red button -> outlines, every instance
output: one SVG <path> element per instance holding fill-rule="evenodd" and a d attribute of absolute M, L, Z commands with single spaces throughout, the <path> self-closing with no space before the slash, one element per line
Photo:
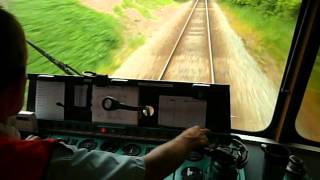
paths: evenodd
<path fill-rule="evenodd" d="M 102 127 L 101 129 L 100 127 L 100 132 L 105 134 L 106 133 L 108 132 L 108 129 L 104 127 Z"/>

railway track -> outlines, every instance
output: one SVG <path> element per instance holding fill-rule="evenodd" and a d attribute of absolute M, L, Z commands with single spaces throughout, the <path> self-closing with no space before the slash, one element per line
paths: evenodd
<path fill-rule="evenodd" d="M 210 25 L 208 4 L 208 0 L 196 0 L 184 25 L 181 30 L 181 32 L 177 39 L 176 43 L 172 49 L 164 67 L 158 79 L 159 80 L 187 81 L 206 83 L 215 83 L 213 64 L 211 41 Z"/>

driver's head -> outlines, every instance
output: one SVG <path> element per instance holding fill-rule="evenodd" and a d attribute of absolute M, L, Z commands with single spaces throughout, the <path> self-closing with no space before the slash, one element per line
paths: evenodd
<path fill-rule="evenodd" d="M 23 101 L 24 91 L 26 78 L 26 67 L 27 53 L 24 33 L 22 27 L 13 15 L 3 10 L 0 5 L 0 71 L 0 122 L 5 120 L 8 116 L 13 115 L 18 112 L 21 108 Z"/>

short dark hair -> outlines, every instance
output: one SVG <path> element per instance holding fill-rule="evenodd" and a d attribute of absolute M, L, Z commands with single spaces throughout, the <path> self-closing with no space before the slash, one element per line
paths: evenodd
<path fill-rule="evenodd" d="M 27 53 L 25 36 L 22 27 L 15 17 L 0 6 L 0 65 L 0 92 L 7 88 L 9 84 L 15 81 L 20 77 L 25 74 L 26 70 L 26 65 Z"/>

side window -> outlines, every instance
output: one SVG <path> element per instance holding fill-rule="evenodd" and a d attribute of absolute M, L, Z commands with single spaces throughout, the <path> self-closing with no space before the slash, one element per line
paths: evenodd
<path fill-rule="evenodd" d="M 318 51 L 317 59 L 313 68 L 311 76 L 308 82 L 307 88 L 305 92 L 303 100 L 297 117 L 296 125 L 296 129 L 299 134 L 300 135 L 305 138 L 309 140 L 320 142 L 320 108 L 319 110 L 320 104 L 320 52 Z"/>

